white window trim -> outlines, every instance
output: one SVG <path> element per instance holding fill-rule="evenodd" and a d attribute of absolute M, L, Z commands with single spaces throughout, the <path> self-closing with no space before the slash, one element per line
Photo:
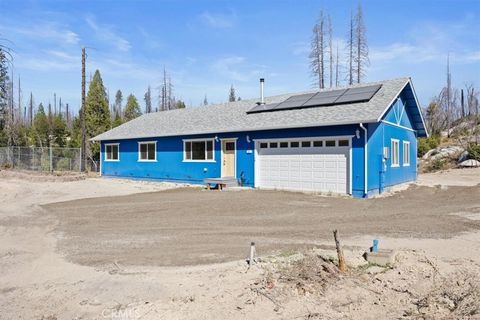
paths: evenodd
<path fill-rule="evenodd" d="M 104 144 L 105 151 L 104 154 L 104 161 L 107 162 L 119 162 L 120 160 L 120 143 L 106 143 L 108 144 Z M 118 159 L 107 159 L 107 146 L 115 146 L 115 144 L 118 148 Z"/>
<path fill-rule="evenodd" d="M 399 144 L 399 140 L 397 139 L 391 139 L 391 147 L 390 145 L 391 153 L 391 167 L 400 167 L 400 161 L 399 157 L 400 155 Z M 394 158 L 394 150 L 393 145 L 395 141 L 397 145 L 397 153 L 396 157 L 397 163 L 394 164 L 393 162 Z"/>
<path fill-rule="evenodd" d="M 402 162 L 403 166 L 410 166 L 410 142 L 408 141 L 403 141 L 403 149 Z M 405 162 L 405 150 L 408 150 L 408 157 L 407 161 L 409 162 Z"/>
<path fill-rule="evenodd" d="M 157 162 L 157 141 L 140 141 L 142 142 L 138 142 L 138 162 Z M 141 156 L 140 146 L 145 144 L 153 144 L 155 145 L 155 149 L 154 153 L 155 159 L 151 160 L 147 159 L 142 159 L 140 158 Z"/>
<path fill-rule="evenodd" d="M 200 138 L 196 139 L 184 139 L 183 142 L 183 161 L 181 162 L 189 162 L 196 163 L 194 162 L 207 163 L 214 163 L 216 162 L 215 157 L 215 138 L 209 138 L 201 139 L 203 138 Z M 186 158 L 186 143 L 189 142 L 200 142 L 202 141 L 206 142 L 211 140 L 212 144 L 212 154 L 213 158 L 212 159 L 198 160 L 191 160 Z M 205 158 L 207 158 L 207 150 L 205 147 Z"/>

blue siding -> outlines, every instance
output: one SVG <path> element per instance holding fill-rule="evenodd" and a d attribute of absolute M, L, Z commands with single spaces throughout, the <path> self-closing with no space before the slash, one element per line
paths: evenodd
<path fill-rule="evenodd" d="M 384 190 L 395 185 L 408 182 L 415 181 L 417 174 L 417 137 L 415 132 L 411 130 L 411 123 L 409 119 L 408 112 L 404 112 L 404 116 L 400 119 L 398 116 L 402 106 L 402 101 L 400 98 L 389 110 L 384 117 L 385 120 L 394 124 L 382 122 L 368 125 L 369 132 L 368 147 L 368 196 L 380 193 Z M 393 139 L 399 140 L 399 167 L 392 167 L 391 140 Z M 410 149 L 410 164 L 406 166 L 403 162 L 403 144 L 404 140 L 410 142 L 409 151 Z M 383 147 L 389 147 L 389 157 L 383 165 Z M 401 127 L 397 125 L 405 126 L 406 128 Z"/>
<path fill-rule="evenodd" d="M 237 178 L 243 177 L 244 185 L 254 187 L 254 161 L 255 145 L 253 140 L 261 139 L 293 138 L 331 136 L 354 136 L 356 131 L 359 127 L 355 125 L 347 125 L 344 126 L 276 130 L 249 132 L 217 134 L 218 140 L 214 144 L 215 153 L 214 158 L 215 162 L 183 162 L 183 139 L 191 139 L 214 138 L 216 135 L 202 135 L 158 138 L 152 139 L 138 139 L 102 142 L 102 175 L 135 178 L 160 179 L 158 180 L 185 182 L 196 184 L 201 184 L 205 178 L 221 176 L 221 139 L 232 138 L 237 138 L 237 165 L 236 170 Z M 355 136 L 352 140 L 352 190 L 363 191 L 363 135 L 358 140 Z M 142 141 L 157 141 L 157 162 L 138 162 L 138 144 Z M 116 162 L 104 161 L 103 153 L 105 149 L 105 143 L 120 143 L 120 161 Z M 250 137 L 251 143 L 247 142 L 246 135 Z"/>

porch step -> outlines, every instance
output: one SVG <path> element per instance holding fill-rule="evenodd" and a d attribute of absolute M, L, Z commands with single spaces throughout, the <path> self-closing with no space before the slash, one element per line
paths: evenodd
<path fill-rule="evenodd" d="M 238 185 L 238 181 L 233 177 L 223 177 L 219 178 L 210 178 L 204 179 L 204 183 L 209 187 L 212 185 L 222 185 L 222 187 L 237 187 Z"/>

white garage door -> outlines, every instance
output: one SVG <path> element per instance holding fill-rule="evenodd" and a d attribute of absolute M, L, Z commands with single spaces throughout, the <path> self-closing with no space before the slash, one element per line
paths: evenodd
<path fill-rule="evenodd" d="M 257 142 L 257 156 L 255 164 L 255 183 L 257 187 L 268 189 L 276 189 L 300 191 L 329 192 L 344 194 L 349 193 L 350 167 L 349 162 L 351 139 L 349 137 L 332 139 L 320 138 L 311 138 L 307 140 L 266 140 Z"/>

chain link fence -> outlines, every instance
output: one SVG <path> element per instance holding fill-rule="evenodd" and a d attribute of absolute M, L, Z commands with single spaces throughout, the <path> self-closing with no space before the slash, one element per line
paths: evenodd
<path fill-rule="evenodd" d="M 0 147 L 0 167 L 5 167 L 37 171 L 68 171 L 81 172 L 81 152 L 80 148 L 40 147 L 19 147 L 14 146 L 10 147 Z"/>

